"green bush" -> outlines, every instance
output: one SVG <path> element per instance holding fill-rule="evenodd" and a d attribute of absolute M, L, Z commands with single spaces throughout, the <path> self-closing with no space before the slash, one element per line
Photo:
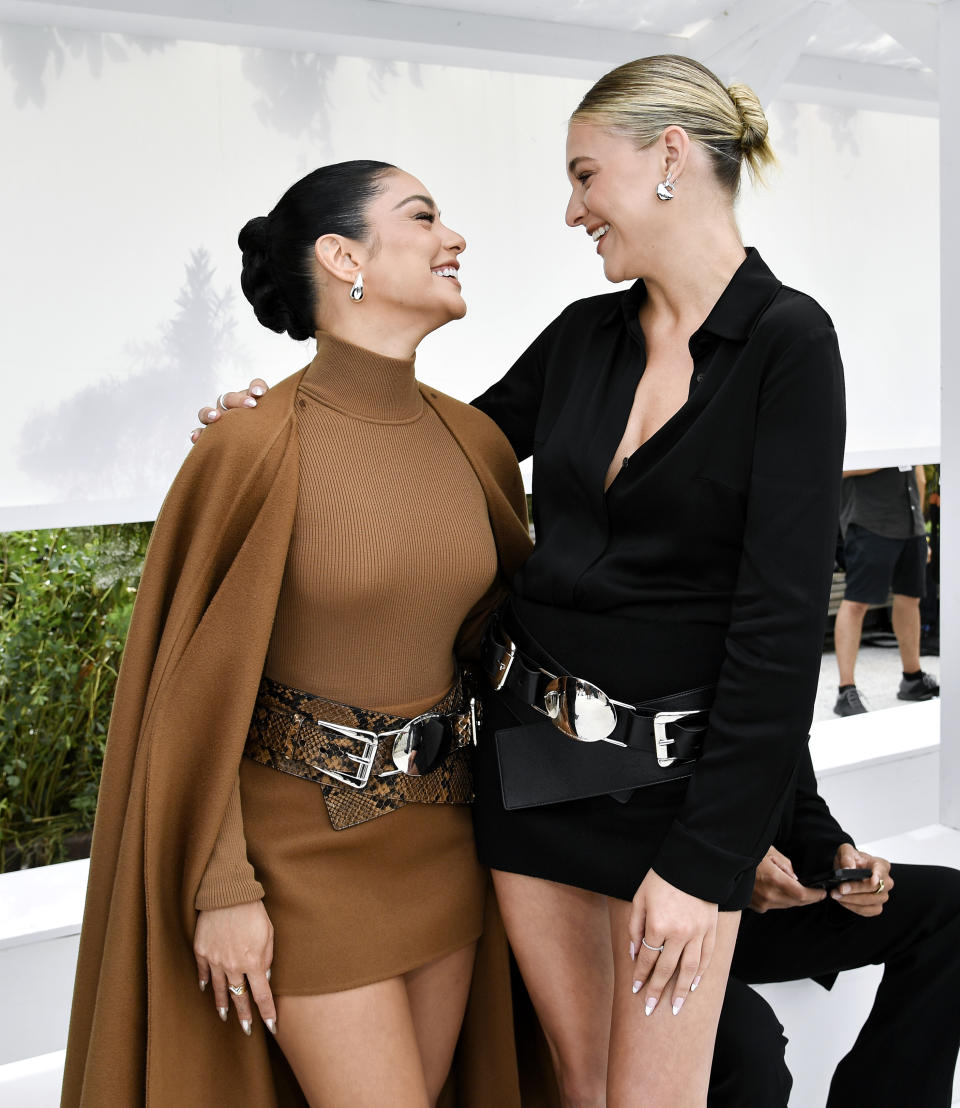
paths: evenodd
<path fill-rule="evenodd" d="M 106 736 L 117 671 L 151 527 L 142 523 L 0 534 L 0 870 L 61 861 L 83 853 L 83 841 L 92 828 Z"/>

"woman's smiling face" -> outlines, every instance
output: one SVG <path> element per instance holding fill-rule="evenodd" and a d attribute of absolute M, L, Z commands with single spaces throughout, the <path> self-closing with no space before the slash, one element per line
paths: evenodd
<path fill-rule="evenodd" d="M 423 184 L 417 178 L 397 169 L 384 175 L 382 189 L 371 202 L 367 211 L 371 252 L 362 266 L 365 292 L 379 309 L 392 312 L 421 314 L 430 330 L 465 315 L 466 307 L 458 277 L 459 255 L 466 249 L 463 237 L 442 223 L 437 205 Z"/>
<path fill-rule="evenodd" d="M 574 123 L 569 127 L 567 142 L 567 170 L 572 190 L 565 217 L 568 226 L 584 228 L 596 242 L 597 253 L 602 257 L 606 279 L 615 282 L 642 277 L 662 246 L 664 203 L 657 198 L 656 185 L 664 179 L 665 152 L 660 142 L 638 150 L 630 139 L 589 123 Z"/>

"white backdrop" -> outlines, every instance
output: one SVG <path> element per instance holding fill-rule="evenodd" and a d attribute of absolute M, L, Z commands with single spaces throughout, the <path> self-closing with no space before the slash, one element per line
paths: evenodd
<path fill-rule="evenodd" d="M 152 518 L 183 455 L 199 404 L 257 373 L 274 382 L 309 361 L 311 347 L 261 329 L 240 291 L 236 233 L 249 216 L 265 213 L 293 180 L 324 162 L 367 156 L 393 162 L 421 177 L 468 244 L 462 271 L 469 316 L 428 338 L 417 357 L 420 377 L 466 400 L 491 383 L 568 300 L 608 289 L 587 236 L 562 225 L 567 189 L 563 168 L 564 122 L 588 83 L 578 80 L 0 24 L 0 209 L 4 214 L 0 354 L 6 411 L 0 451 L 0 529 Z M 772 136 L 782 164 L 766 190 L 744 190 L 740 225 L 784 281 L 817 295 L 837 323 L 848 373 L 851 461 L 936 460 L 939 438 L 937 183 L 921 167 L 936 164 L 937 121 L 778 102 L 771 107 Z"/>

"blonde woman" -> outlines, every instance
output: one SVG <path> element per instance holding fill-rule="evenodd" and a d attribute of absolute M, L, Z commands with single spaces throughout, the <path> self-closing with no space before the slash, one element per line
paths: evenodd
<path fill-rule="evenodd" d="M 714 1037 L 742 908 L 750 902 L 755 867 L 772 841 L 812 716 L 835 539 L 844 428 L 842 368 L 832 321 L 810 297 L 782 285 L 754 249 L 744 249 L 733 210 L 744 166 L 755 175 L 772 160 L 764 112 L 750 88 L 725 86 L 705 67 L 685 57 L 657 56 L 629 63 L 607 74 L 587 94 L 571 117 L 565 161 L 571 189 L 565 222 L 589 238 L 611 282 L 633 281 L 629 289 L 573 303 L 536 339 L 505 377 L 473 403 L 497 421 L 520 459 L 533 454 L 537 548 L 514 579 L 514 597 L 487 631 L 484 661 L 497 691 L 487 698 L 486 734 L 480 744 L 475 823 L 480 858 L 491 866 L 510 941 L 551 1047 L 565 1105 L 683 1107 L 705 1104 Z"/>

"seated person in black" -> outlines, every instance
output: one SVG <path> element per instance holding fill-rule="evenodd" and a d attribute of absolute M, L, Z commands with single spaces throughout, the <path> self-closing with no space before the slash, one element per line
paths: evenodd
<path fill-rule="evenodd" d="M 779 1108 L 787 1105 L 793 1078 L 785 1065 L 783 1029 L 768 1003 L 748 985 L 811 978 L 829 989 L 841 970 L 882 963 L 885 971 L 871 1011 L 853 1046 L 834 1072 L 826 1108 L 846 1108 L 867 1103 L 873 1108 L 901 1108 L 909 1103 L 927 1108 L 950 1108 L 960 1032 L 960 871 L 948 867 L 894 864 L 857 850 L 819 795 L 808 751 L 799 764 L 796 791 L 772 848 L 758 868 L 751 908 L 743 914 L 717 1035 L 708 1103 L 711 1108 Z M 870 866 L 870 879 L 829 894 L 802 886 L 796 878 L 831 869 Z"/>

